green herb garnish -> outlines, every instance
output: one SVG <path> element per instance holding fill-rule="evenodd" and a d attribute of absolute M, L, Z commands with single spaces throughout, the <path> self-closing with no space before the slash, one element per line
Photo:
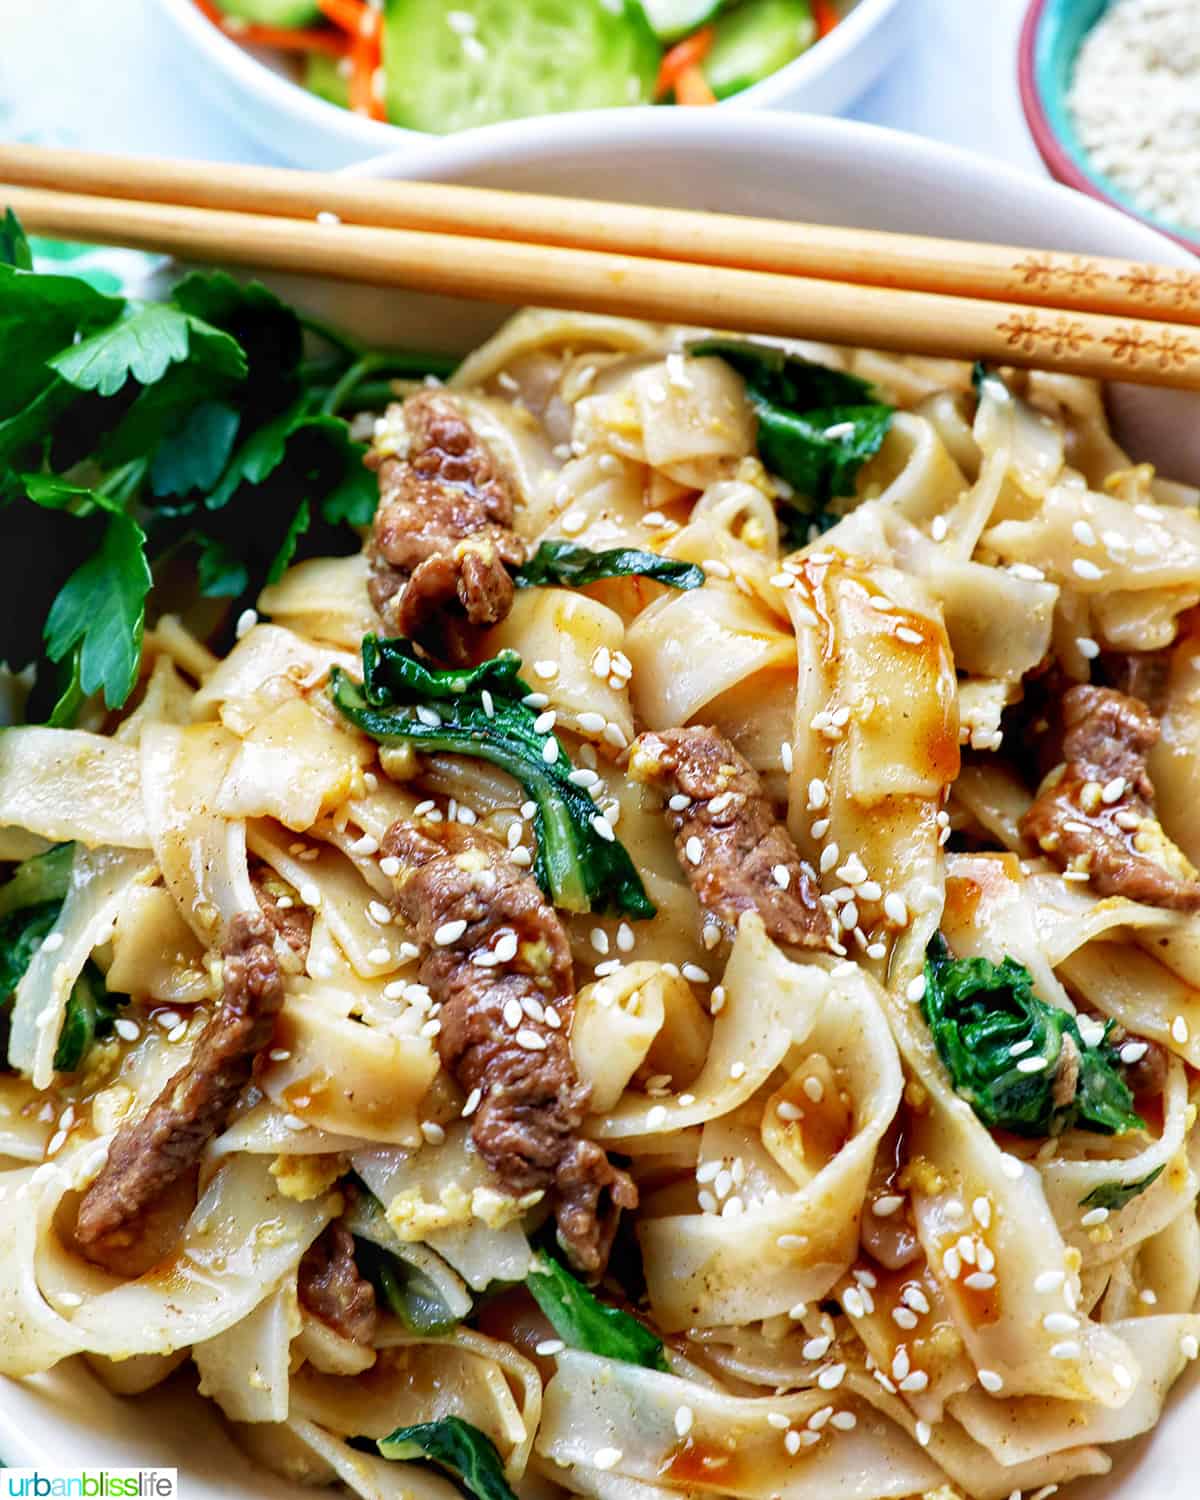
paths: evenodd
<path fill-rule="evenodd" d="M 533 557 L 513 575 L 517 588 L 551 585 L 578 587 L 606 579 L 628 576 L 641 576 L 680 590 L 690 590 L 704 585 L 705 574 L 698 565 L 667 558 L 655 553 L 635 548 L 621 548 L 598 552 L 558 538 L 541 543 Z"/>
<path fill-rule="evenodd" d="M 409 642 L 368 637 L 363 640 L 363 687 L 335 667 L 330 688 L 335 705 L 361 730 L 382 743 L 410 742 L 421 749 L 474 756 L 498 765 L 519 781 L 536 807 L 533 826 L 538 848 L 533 870 L 540 885 L 557 906 L 575 912 L 612 909 L 637 917 L 651 917 L 655 911 L 627 851 L 612 833 L 587 792 L 569 779 L 573 766 L 557 738 L 534 730 L 540 712 L 523 701 L 531 691 L 519 677 L 520 657 L 507 651 L 473 669 L 433 669 L 417 658 Z M 545 759 L 546 745 L 557 746 L 554 760 Z M 603 822 L 607 835 L 596 830 Z"/>
<path fill-rule="evenodd" d="M 925 993 L 920 1006 L 940 1056 L 955 1088 L 985 1125 L 1027 1136 L 1055 1136 L 1072 1127 L 1110 1135 L 1144 1127 L 1119 1068 L 1117 1051 L 1106 1040 L 1113 1023 L 1106 1023 L 1104 1037 L 1096 1046 L 1085 1044 L 1074 1016 L 1037 998 L 1029 971 L 1007 956 L 999 966 L 984 958 L 955 959 L 939 933 L 928 947 L 925 963 Z M 1060 1066 L 1074 1070 L 1074 1091 L 1064 1100 L 1057 1088 Z M 1066 1046 L 1074 1048 L 1075 1059 L 1063 1058 Z"/>
<path fill-rule="evenodd" d="M 545 1254 L 538 1254 L 526 1279 L 526 1285 L 560 1338 L 568 1345 L 600 1356 L 666 1372 L 670 1370 L 665 1359 L 663 1342 L 635 1317 L 619 1309 L 605 1305 L 581 1282 L 559 1263 Z"/>

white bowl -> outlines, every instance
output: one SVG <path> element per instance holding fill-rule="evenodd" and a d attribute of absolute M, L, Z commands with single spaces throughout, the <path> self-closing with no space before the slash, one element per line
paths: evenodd
<path fill-rule="evenodd" d="M 825 118 L 681 111 L 651 118 L 636 112 L 562 118 L 553 133 L 536 120 L 496 126 L 366 164 L 359 174 L 413 176 L 795 218 L 838 224 L 982 239 L 1195 266 L 1186 252 L 1137 222 L 1080 195 L 951 148 L 878 128 Z M 300 1491 L 249 1467 L 222 1432 L 216 1417 L 168 1391 L 122 1401 L 101 1390 L 87 1370 L 70 1361 L 47 1376 L 23 1384 L 0 1379 L 0 1457 L 10 1465 L 177 1466 L 187 1500 L 263 1496 L 300 1498 Z M 291 278 L 273 278 L 279 291 L 373 340 L 451 351 L 468 348 L 492 329 L 502 314 L 493 307 Z M 1157 1431 L 1119 1451 L 1112 1476 L 1068 1489 L 1065 1500 L 1194 1500 L 1198 1489 L 1189 1463 L 1194 1427 L 1200 1420 L 1200 1372 L 1194 1367 L 1177 1385 Z M 1154 459 L 1167 474 L 1200 483 L 1200 397 L 1120 386 L 1112 393 L 1119 434 L 1136 457 Z"/>
<path fill-rule="evenodd" d="M 194 79 L 224 113 L 233 113 L 246 132 L 272 153 L 309 169 L 335 168 L 407 146 L 412 151 L 431 138 L 423 133 L 366 119 L 321 99 L 293 81 L 286 65 L 264 49 L 245 49 L 211 24 L 191 0 L 157 0 Z M 893 59 L 904 36 L 915 0 L 862 0 L 828 37 L 772 76 L 716 107 L 726 113 L 739 109 L 784 108 L 836 114 L 862 95 Z M 655 110 L 655 121 L 672 110 Z"/>

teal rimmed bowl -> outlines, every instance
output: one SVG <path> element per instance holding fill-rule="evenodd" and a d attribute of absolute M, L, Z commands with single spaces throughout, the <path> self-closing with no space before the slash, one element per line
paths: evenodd
<path fill-rule="evenodd" d="M 1116 207 L 1172 237 L 1194 253 L 1200 255 L 1200 237 L 1183 227 L 1145 212 L 1097 168 L 1080 143 L 1066 102 L 1078 52 L 1087 34 L 1105 12 L 1112 0 L 1032 0 L 1024 19 L 1019 46 L 1018 71 L 1021 99 L 1029 128 L 1047 168 L 1058 181 Z"/>

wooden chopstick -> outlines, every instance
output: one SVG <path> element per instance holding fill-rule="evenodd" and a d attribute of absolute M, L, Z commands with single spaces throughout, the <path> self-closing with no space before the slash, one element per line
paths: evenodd
<path fill-rule="evenodd" d="M 281 168 L 128 157 L 23 145 L 0 145 L 0 183 L 229 211 L 314 220 L 318 213 L 334 213 L 346 223 L 517 241 L 1006 302 L 1200 325 L 1200 270 L 911 235 L 412 181 L 365 179 Z"/>
<path fill-rule="evenodd" d="M 1006 303 L 517 241 L 297 219 L 24 188 L 0 189 L 0 207 L 5 199 L 32 230 L 76 239 L 164 251 L 188 260 L 310 274 L 341 280 L 518 305 L 528 303 L 956 358 L 1029 365 L 1099 378 L 1200 389 L 1200 333 L 1177 324 L 1127 321 L 1099 314 L 1028 308 Z"/>

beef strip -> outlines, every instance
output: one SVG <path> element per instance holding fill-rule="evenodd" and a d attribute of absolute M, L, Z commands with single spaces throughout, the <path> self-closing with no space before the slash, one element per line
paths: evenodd
<path fill-rule="evenodd" d="M 702 907 L 732 936 L 742 912 L 755 911 L 761 916 L 768 935 L 776 942 L 808 948 L 823 948 L 834 935 L 830 916 L 820 900 L 819 881 L 770 807 L 759 776 L 728 740 L 712 728 L 692 727 L 642 733 L 632 748 L 629 765 L 630 777 L 688 799 L 685 807 L 667 806 L 680 863 Z M 788 873 L 785 885 L 776 877 L 780 867 Z"/>
<path fill-rule="evenodd" d="M 611 1164 L 599 1145 L 579 1136 L 591 1093 L 578 1079 L 568 1041 L 574 1001 L 573 967 L 566 933 L 535 882 L 512 863 L 504 846 L 482 831 L 457 824 L 419 825 L 397 821 L 383 840 L 382 849 L 405 866 L 396 883 L 398 912 L 412 927 L 423 951 L 420 978 L 441 1005 L 439 1047 L 442 1063 L 466 1092 L 481 1091 L 472 1126 L 472 1142 L 509 1193 L 517 1196 L 540 1190 L 550 1194 L 556 1210 L 560 1239 L 573 1262 L 585 1272 L 601 1272 L 607 1261 L 620 1209 L 636 1207 L 637 1192 L 629 1176 Z M 515 944 L 513 956 L 496 962 L 491 949 Z"/>
<path fill-rule="evenodd" d="M 508 569 L 526 561 L 526 544 L 513 532 L 515 483 L 475 431 L 452 396 L 424 389 L 389 411 L 389 421 L 401 420 L 410 438 L 406 454 L 369 459 L 378 465 L 380 500 L 368 546 L 370 598 L 390 634 L 410 637 L 434 656 L 459 666 L 469 659 L 471 627 L 495 625 L 511 610 L 514 588 Z"/>
<path fill-rule="evenodd" d="M 1062 868 L 1087 872 L 1092 888 L 1101 896 L 1124 896 L 1134 901 L 1185 911 L 1200 910 L 1200 880 L 1187 858 L 1166 836 L 1153 813 L 1153 787 L 1146 770 L 1146 756 L 1159 737 L 1159 724 L 1143 702 L 1108 688 L 1080 685 L 1068 690 L 1062 700 L 1061 764 L 1044 781 L 1036 799 L 1020 821 L 1021 832 Z"/>
<path fill-rule="evenodd" d="M 169 1079 L 142 1119 L 121 1126 L 111 1147 L 107 1162 L 80 1203 L 75 1238 L 86 1257 L 104 1265 L 121 1259 L 140 1234 L 143 1217 L 177 1180 L 193 1169 L 209 1139 L 221 1128 L 242 1090 L 249 1081 L 255 1057 L 270 1042 L 275 1016 L 283 1002 L 283 986 L 273 949 L 273 932 L 264 916 L 239 914 L 233 920 L 224 950 L 223 999 L 196 1040 L 189 1061 Z"/>
<path fill-rule="evenodd" d="M 275 931 L 303 963 L 308 954 L 314 919 L 314 911 L 285 891 L 285 883 L 262 860 L 252 860 L 250 864 L 250 878 L 260 910 Z M 290 904 L 279 904 L 285 900 Z"/>
<path fill-rule="evenodd" d="M 342 1336 L 364 1345 L 372 1344 L 379 1320 L 374 1287 L 357 1270 L 353 1236 L 341 1224 L 329 1224 L 304 1255 L 299 1266 L 298 1293 L 300 1302 L 307 1310 Z"/>

